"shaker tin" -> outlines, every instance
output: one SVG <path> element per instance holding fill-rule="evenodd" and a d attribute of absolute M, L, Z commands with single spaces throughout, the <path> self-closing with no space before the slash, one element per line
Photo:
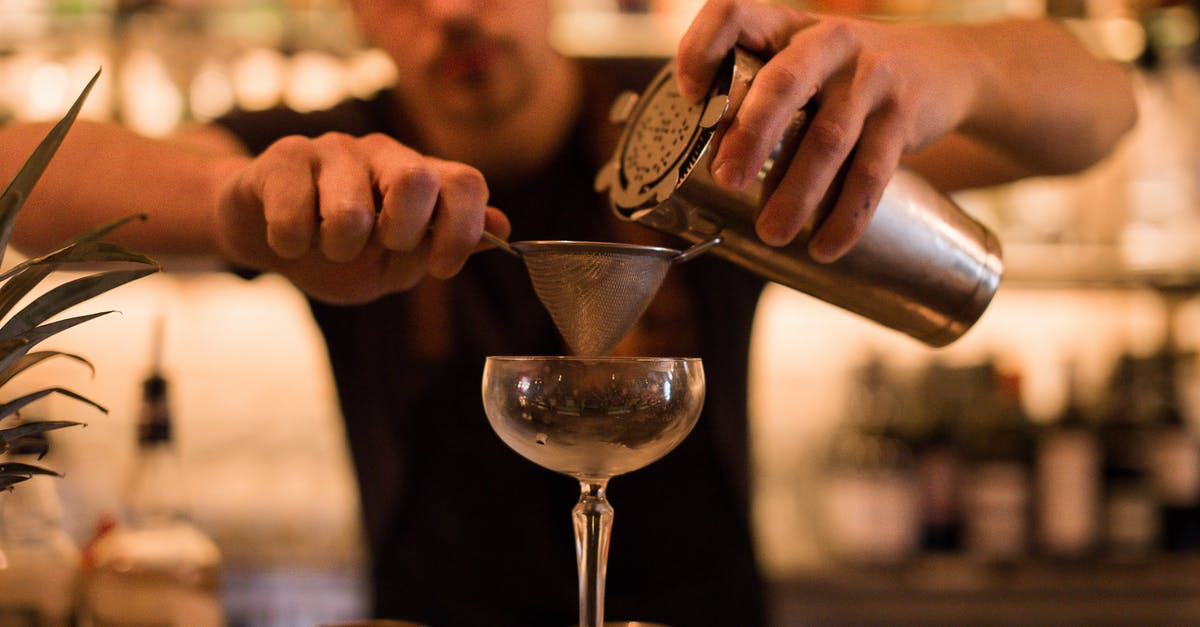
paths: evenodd
<path fill-rule="evenodd" d="M 794 241 L 783 247 L 770 247 L 757 237 L 754 225 L 760 209 L 786 171 L 810 118 L 808 107 L 797 111 L 778 145 L 755 179 L 742 192 L 731 192 L 715 184 L 709 168 L 721 133 L 731 119 L 763 61 L 740 48 L 730 52 L 703 102 L 691 103 L 678 94 L 674 61 L 667 63 L 639 97 L 627 93 L 613 105 L 612 119 L 626 124 L 611 160 L 597 173 L 596 191 L 607 192 L 611 206 L 618 216 L 695 243 L 721 238 L 710 251 L 767 279 L 798 290 L 939 348 L 961 337 L 981 317 L 998 288 L 1003 274 L 1000 244 L 993 233 L 918 175 L 901 167 L 892 177 L 864 234 L 851 250 L 833 263 L 818 263 L 807 254 L 807 242 L 831 207 L 835 194 L 829 194 Z M 830 189 L 840 186 L 840 175 Z"/>

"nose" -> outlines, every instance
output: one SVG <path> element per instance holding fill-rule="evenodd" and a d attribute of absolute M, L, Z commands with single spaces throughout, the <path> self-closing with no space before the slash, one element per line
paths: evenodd
<path fill-rule="evenodd" d="M 458 21 L 475 17 L 478 11 L 479 5 L 479 0 L 427 0 L 425 4 L 427 15 L 437 21 Z"/>

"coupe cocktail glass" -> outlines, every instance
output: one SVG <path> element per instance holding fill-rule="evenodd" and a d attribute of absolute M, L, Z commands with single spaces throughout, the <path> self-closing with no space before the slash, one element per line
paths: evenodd
<path fill-rule="evenodd" d="M 573 477 L 580 482 L 581 494 L 573 513 L 579 576 L 580 627 L 600 627 L 603 623 L 605 570 L 613 511 L 606 498 L 607 483 L 612 477 L 642 468 L 666 455 L 688 435 L 698 419 L 705 397 L 705 381 L 700 358 L 582 357 L 493 357 L 486 358 L 482 386 L 483 403 L 491 426 L 508 446 L 524 457 L 544 467 Z"/>

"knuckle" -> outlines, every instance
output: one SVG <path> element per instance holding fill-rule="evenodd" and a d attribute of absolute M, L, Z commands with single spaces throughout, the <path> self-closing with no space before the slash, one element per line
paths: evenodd
<path fill-rule="evenodd" d="M 322 134 L 315 139 L 316 142 L 324 147 L 346 148 L 353 144 L 353 138 L 345 133 L 331 131 Z"/>
<path fill-rule="evenodd" d="M 873 199 L 879 197 L 889 181 L 891 174 L 890 169 L 880 162 L 872 160 L 863 161 L 857 160 L 851 165 L 847 175 L 856 181 L 867 196 Z"/>
<path fill-rule="evenodd" d="M 327 213 L 327 219 L 323 224 L 331 224 L 334 228 L 351 229 L 358 229 L 363 227 L 364 223 L 368 226 L 373 222 L 374 208 L 357 199 L 349 198 L 334 200 L 324 208 Z"/>
<path fill-rule="evenodd" d="M 435 169 L 424 164 L 413 164 L 398 170 L 395 175 L 394 185 L 404 193 L 431 193 L 436 191 L 441 183 L 439 175 Z"/>
<path fill-rule="evenodd" d="M 336 132 L 327 132 L 311 140 L 311 151 L 321 162 L 332 162 L 347 163 L 360 161 L 362 150 L 353 137 L 344 133 Z"/>
<path fill-rule="evenodd" d="M 856 42 L 857 36 L 852 22 L 847 18 L 832 18 L 822 22 L 821 34 L 824 45 L 834 47 L 851 46 Z"/>
<path fill-rule="evenodd" d="M 387 135 L 379 132 L 373 132 L 363 136 L 358 140 L 365 145 L 372 148 L 388 144 L 395 143 L 394 139 Z"/>
<path fill-rule="evenodd" d="M 288 150 L 297 148 L 307 144 L 307 139 L 303 137 L 295 135 L 283 137 L 272 143 L 268 150 Z"/>
<path fill-rule="evenodd" d="M 267 147 L 260 156 L 260 160 L 270 163 L 286 162 L 301 157 L 307 156 L 310 152 L 310 139 L 300 136 L 293 135 L 278 139 Z"/>
<path fill-rule="evenodd" d="M 469 166 L 459 164 L 455 166 L 448 167 L 444 175 L 444 186 L 451 187 L 457 191 L 475 196 L 480 196 L 486 198 L 488 191 L 487 183 L 482 173 L 478 170 Z"/>
<path fill-rule="evenodd" d="M 821 154 L 837 156 L 848 152 L 850 145 L 850 137 L 848 131 L 840 124 L 830 119 L 816 119 L 805 134 L 811 139 L 813 147 Z"/>
<path fill-rule="evenodd" d="M 799 70 L 784 64 L 767 64 L 756 78 L 756 82 L 772 97 L 778 99 L 797 93 L 804 88 L 804 82 Z"/>
<path fill-rule="evenodd" d="M 863 56 L 859 62 L 857 70 L 858 80 L 870 87 L 872 91 L 880 93 L 882 98 L 892 98 L 896 96 L 896 87 L 899 74 L 893 60 L 877 55 Z"/>
<path fill-rule="evenodd" d="M 726 21 L 736 21 L 740 14 L 744 9 L 742 0 L 713 0 L 708 4 L 712 7 L 713 15 L 716 19 L 720 19 Z"/>
<path fill-rule="evenodd" d="M 865 55 L 859 59 L 859 70 L 870 85 L 887 86 L 895 82 L 896 72 L 891 61 L 880 55 L 874 54 L 870 55 Z"/>

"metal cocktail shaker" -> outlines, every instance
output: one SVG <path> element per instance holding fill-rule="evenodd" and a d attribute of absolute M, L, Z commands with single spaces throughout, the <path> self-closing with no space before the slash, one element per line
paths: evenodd
<path fill-rule="evenodd" d="M 831 207 L 831 194 L 794 242 L 781 248 L 761 243 L 753 228 L 760 208 L 785 172 L 810 118 L 806 110 L 798 110 L 782 139 L 756 179 L 739 194 L 720 188 L 711 178 L 710 165 L 723 124 L 730 120 L 762 62 L 742 49 L 731 51 L 706 99 L 698 105 L 683 99 L 676 87 L 674 62 L 668 63 L 640 96 L 625 93 L 613 106 L 612 121 L 626 124 L 611 161 L 596 175 L 596 191 L 607 191 L 613 210 L 621 217 L 694 242 L 721 239 L 710 251 L 757 274 L 907 334 L 931 346 L 944 346 L 963 335 L 983 313 L 998 288 L 1003 270 L 999 242 L 989 230 L 962 211 L 950 199 L 912 172 L 902 169 L 893 176 L 864 235 L 850 251 L 832 264 L 817 263 L 806 252 L 807 241 Z"/>

